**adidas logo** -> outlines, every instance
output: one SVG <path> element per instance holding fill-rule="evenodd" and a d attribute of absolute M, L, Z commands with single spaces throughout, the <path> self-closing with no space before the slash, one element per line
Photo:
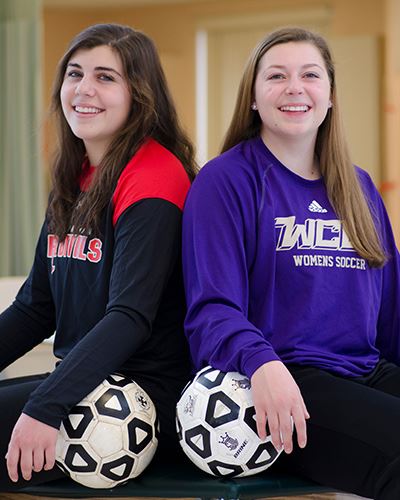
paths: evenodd
<path fill-rule="evenodd" d="M 323 208 L 317 201 L 313 200 L 308 207 L 309 211 L 314 212 L 322 213 L 326 213 L 327 211 L 327 209 Z"/>

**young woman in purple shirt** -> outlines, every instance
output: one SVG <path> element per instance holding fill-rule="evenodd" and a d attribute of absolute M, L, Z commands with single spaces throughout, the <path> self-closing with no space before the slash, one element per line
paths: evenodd
<path fill-rule="evenodd" d="M 232 120 L 220 155 L 202 169 L 189 192 L 184 214 L 184 269 L 187 303 L 186 331 L 196 369 L 209 364 L 222 371 L 239 371 L 251 379 L 259 436 L 265 438 L 267 421 L 275 448 L 286 451 L 276 465 L 294 471 L 325 485 L 381 500 L 400 498 L 400 435 L 396 432 L 400 418 L 400 258 L 384 205 L 368 174 L 352 164 L 341 127 L 333 62 L 326 41 L 317 34 L 299 28 L 285 28 L 269 35 L 256 47 L 244 71 Z"/>

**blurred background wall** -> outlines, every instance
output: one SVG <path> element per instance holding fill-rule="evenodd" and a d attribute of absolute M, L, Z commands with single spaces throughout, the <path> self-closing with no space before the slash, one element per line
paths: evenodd
<path fill-rule="evenodd" d="M 332 47 L 337 65 L 340 101 L 354 162 L 369 171 L 384 197 L 399 245 L 400 243 L 400 33 L 400 0 L 127 0 L 0 0 L 0 4 L 20 2 L 36 3 L 34 18 L 40 38 L 38 43 L 36 68 L 41 68 L 40 95 L 36 98 L 40 104 L 40 124 L 31 132 L 41 137 L 41 168 L 34 173 L 45 183 L 43 198 L 46 196 L 49 160 L 54 140 L 51 127 L 46 116 L 56 64 L 73 36 L 88 25 L 100 22 L 115 22 L 128 24 L 147 33 L 156 43 L 183 124 L 196 144 L 200 164 L 216 154 L 231 116 L 239 79 L 246 59 L 251 49 L 266 32 L 284 25 L 299 25 L 318 30 L 327 37 Z M 0 274 L 25 274 L 29 268 L 25 260 L 13 265 L 0 267 Z M 38 229 L 40 218 L 29 226 Z M 14 254 L 19 252 L 17 243 L 13 248 Z M 34 241 L 30 234 L 32 255 Z M 2 231 L 3 243 L 7 235 Z M 22 197 L 17 203 L 25 204 Z M 0 164 L 0 184 L 2 180 Z"/>

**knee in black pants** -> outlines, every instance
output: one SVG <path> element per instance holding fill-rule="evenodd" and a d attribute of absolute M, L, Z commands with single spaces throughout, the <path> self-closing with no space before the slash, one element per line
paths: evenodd
<path fill-rule="evenodd" d="M 383 468 L 382 473 L 376 483 L 374 499 L 379 500 L 391 500 L 400 499 L 400 456 L 398 456 L 384 467 Z"/>

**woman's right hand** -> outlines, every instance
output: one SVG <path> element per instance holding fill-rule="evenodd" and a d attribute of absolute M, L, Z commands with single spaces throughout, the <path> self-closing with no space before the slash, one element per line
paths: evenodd
<path fill-rule="evenodd" d="M 267 421 L 274 447 L 279 451 L 283 448 L 286 453 L 291 453 L 293 446 L 292 433 L 295 426 L 299 448 L 304 448 L 307 442 L 306 421 L 309 415 L 298 386 L 289 371 L 281 361 L 274 360 L 261 365 L 254 373 L 251 378 L 252 394 L 256 412 L 257 430 L 259 436 L 263 441 L 266 437 L 266 425 Z"/>
<path fill-rule="evenodd" d="M 27 482 L 31 479 L 33 471 L 38 473 L 42 470 L 49 470 L 53 468 L 55 464 L 55 453 L 58 430 L 27 415 L 22 413 L 16 423 L 11 436 L 6 457 L 8 473 L 11 481 L 17 482 L 19 478 L 19 468 L 23 477 Z"/>

